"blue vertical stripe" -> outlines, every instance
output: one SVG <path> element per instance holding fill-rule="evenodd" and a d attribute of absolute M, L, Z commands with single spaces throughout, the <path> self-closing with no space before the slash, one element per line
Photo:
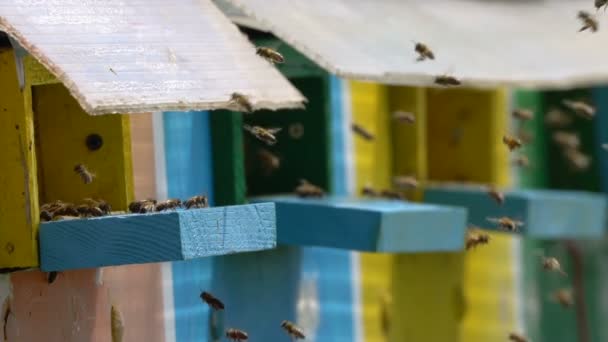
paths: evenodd
<path fill-rule="evenodd" d="M 209 112 L 164 112 L 163 117 L 168 198 L 184 198 L 200 194 L 207 194 L 211 204 L 213 200 L 211 144 L 209 116 Z M 199 295 L 201 290 L 208 290 L 211 285 L 212 258 L 204 258 L 188 261 L 172 263 L 176 341 L 180 342 L 193 341 L 207 341 L 209 334 L 208 314 L 209 310 L 207 306 L 202 304 Z"/>
<path fill-rule="evenodd" d="M 331 133 L 330 137 L 331 151 L 331 170 L 333 193 L 339 195 L 347 195 L 347 169 L 345 153 L 347 153 L 344 134 L 349 133 L 344 131 L 344 123 L 345 117 L 343 105 L 343 93 L 344 81 L 336 76 L 330 75 L 330 109 L 331 113 L 330 120 Z"/>

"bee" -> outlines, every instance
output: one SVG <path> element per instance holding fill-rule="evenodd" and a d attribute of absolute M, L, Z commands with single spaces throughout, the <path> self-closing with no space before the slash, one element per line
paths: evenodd
<path fill-rule="evenodd" d="M 528 121 L 532 119 L 533 119 L 534 113 L 532 110 L 523 108 L 518 108 L 513 111 L 512 114 L 514 118 L 524 121 Z"/>
<path fill-rule="evenodd" d="M 442 75 L 435 77 L 434 82 L 436 84 L 444 86 L 456 86 L 461 85 L 461 81 L 454 77 L 446 75 Z"/>
<path fill-rule="evenodd" d="M 301 339 L 305 339 L 305 336 L 302 330 L 294 324 L 294 323 L 287 320 L 283 320 L 281 323 L 281 326 L 293 340 Z"/>
<path fill-rule="evenodd" d="M 579 32 L 585 31 L 585 30 L 589 29 L 593 32 L 597 32 L 599 25 L 597 21 L 592 15 L 585 11 L 579 11 L 578 14 L 578 18 L 582 21 L 583 25 L 579 30 Z"/>
<path fill-rule="evenodd" d="M 545 114 L 545 125 L 552 127 L 564 127 L 568 126 L 572 124 L 572 118 L 561 110 L 554 108 L 550 110 Z"/>
<path fill-rule="evenodd" d="M 398 111 L 397 111 L 393 113 L 393 119 L 398 121 L 398 122 L 410 124 L 414 124 L 416 119 L 414 114 L 410 112 Z"/>
<path fill-rule="evenodd" d="M 59 216 L 64 216 L 79 217 L 80 215 L 75 205 L 71 203 L 62 202 L 58 200 L 54 202 L 43 204 L 40 209 L 40 216 L 41 220 L 45 221 L 49 221 Z"/>
<path fill-rule="evenodd" d="M 85 185 L 86 184 L 91 184 L 95 177 L 95 174 L 94 174 L 89 171 L 85 165 L 81 164 L 77 164 L 74 168 L 75 173 L 77 173 L 81 178 Z"/>
<path fill-rule="evenodd" d="M 265 128 L 258 126 L 251 126 L 244 123 L 243 128 L 249 132 L 258 139 L 264 142 L 268 145 L 273 145 L 277 143 L 277 139 L 274 135 L 280 131 L 281 131 L 281 128 Z"/>
<path fill-rule="evenodd" d="M 58 275 L 58 272 L 56 271 L 52 271 L 47 273 L 47 282 L 49 285 L 53 283 L 56 279 Z"/>
<path fill-rule="evenodd" d="M 505 201 L 505 196 L 503 192 L 501 192 L 495 188 L 491 187 L 488 191 L 488 195 L 493 199 L 500 205 L 503 205 Z"/>
<path fill-rule="evenodd" d="M 404 198 L 404 195 L 401 193 L 397 191 L 393 190 L 387 190 L 382 190 L 380 196 L 388 199 L 401 200 L 405 199 Z"/>
<path fill-rule="evenodd" d="M 268 150 L 260 147 L 257 151 L 257 156 L 260 161 L 262 170 L 265 176 L 269 176 L 275 171 L 280 168 L 280 158 L 276 155 Z"/>
<path fill-rule="evenodd" d="M 253 111 L 253 106 L 248 97 L 247 96 L 237 92 L 233 92 L 231 96 L 230 102 L 231 102 L 237 106 L 240 111 L 244 112 L 249 113 Z"/>
<path fill-rule="evenodd" d="M 52 213 L 46 210 L 41 210 L 40 213 L 40 220 L 43 222 L 51 221 L 53 218 L 53 217 Z"/>
<path fill-rule="evenodd" d="M 361 193 L 364 196 L 374 197 L 378 197 L 380 196 L 380 192 L 373 188 L 369 185 L 367 185 L 362 188 Z"/>
<path fill-rule="evenodd" d="M 103 199 L 99 199 L 85 198 L 84 201 L 87 204 L 98 208 L 102 211 L 103 215 L 107 215 L 111 214 L 112 209 L 110 204 L 104 200 Z"/>
<path fill-rule="evenodd" d="M 527 342 L 529 341 L 528 338 L 518 333 L 511 332 L 508 336 L 509 340 L 513 342 Z"/>
<path fill-rule="evenodd" d="M 226 337 L 230 340 L 237 342 L 235 341 L 244 341 L 248 340 L 248 334 L 244 331 L 232 328 L 226 330 Z"/>
<path fill-rule="evenodd" d="M 161 211 L 175 209 L 181 208 L 182 204 L 181 200 L 179 199 L 167 199 L 169 200 L 162 201 L 156 204 L 156 211 L 160 212 Z"/>
<path fill-rule="evenodd" d="M 521 140 L 515 137 L 508 135 L 504 135 L 503 138 L 503 143 L 508 147 L 510 151 L 512 151 L 516 149 L 521 148 L 523 144 L 522 144 Z"/>
<path fill-rule="evenodd" d="M 375 139 L 375 136 L 369 131 L 363 127 L 357 124 L 353 123 L 351 126 L 352 131 L 358 135 L 366 140 L 371 141 Z"/>
<path fill-rule="evenodd" d="M 571 289 L 559 289 L 552 293 L 552 298 L 558 302 L 562 307 L 567 308 L 572 307 L 574 304 L 574 300 L 573 296 L 572 291 Z"/>
<path fill-rule="evenodd" d="M 268 47 L 257 47 L 256 50 L 256 54 L 262 57 L 268 61 L 269 62 L 273 64 L 277 63 L 278 64 L 286 62 L 283 56 L 283 55 L 272 49 Z"/>
<path fill-rule="evenodd" d="M 468 250 L 472 248 L 479 246 L 477 245 L 487 244 L 490 242 L 490 238 L 489 234 L 485 233 L 482 232 L 476 229 L 468 229 L 466 236 L 465 245 L 466 250 Z"/>
<path fill-rule="evenodd" d="M 223 310 L 224 306 L 223 302 L 208 292 L 202 291 L 200 295 L 201 300 L 210 306 L 212 309 L 217 310 Z"/>
<path fill-rule="evenodd" d="M 143 200 L 135 201 L 130 203 L 128 208 L 131 213 L 148 213 L 153 212 L 157 209 L 156 208 L 157 201 L 152 199 L 145 199 L 147 200 Z"/>
<path fill-rule="evenodd" d="M 608 8 L 608 0 L 595 0 L 594 4 L 597 11 L 603 6 L 605 11 L 607 6 Z"/>
<path fill-rule="evenodd" d="M 306 180 L 304 179 L 300 179 L 300 185 L 296 187 L 295 192 L 298 196 L 303 198 L 312 197 L 320 197 L 324 196 L 324 190 L 319 187 L 310 183 Z"/>
<path fill-rule="evenodd" d="M 416 42 L 415 47 L 415 52 L 419 55 L 417 59 L 417 61 L 423 61 L 427 59 L 429 59 L 434 60 L 435 58 L 434 54 L 430 48 L 426 45 L 422 43 L 418 42 Z"/>
<path fill-rule="evenodd" d="M 487 220 L 491 222 L 496 223 L 500 229 L 503 229 L 512 232 L 517 232 L 519 227 L 524 225 L 524 223 L 520 221 L 514 220 L 508 217 L 493 218 L 489 217 L 488 216 Z"/>
<path fill-rule="evenodd" d="M 104 215 L 103 211 L 99 208 L 98 207 L 86 204 L 82 204 L 75 207 L 78 212 L 80 217 L 99 217 Z"/>
<path fill-rule="evenodd" d="M 418 187 L 418 182 L 415 177 L 409 176 L 395 176 L 397 177 L 393 177 L 393 182 L 394 186 L 400 189 L 414 189 Z"/>
<path fill-rule="evenodd" d="M 576 149 L 580 147 L 581 143 L 579 136 L 575 133 L 571 133 L 563 131 L 555 131 L 552 136 L 554 142 L 564 148 L 572 149 Z"/>
<path fill-rule="evenodd" d="M 592 119 L 596 113 L 596 109 L 592 106 L 582 101 L 574 101 L 565 99 L 561 102 L 564 106 L 572 111 L 576 114 L 586 119 Z"/>
<path fill-rule="evenodd" d="M 567 274 L 563 271 L 559 262 L 556 258 L 552 257 L 543 257 L 542 259 L 542 263 L 543 269 L 547 270 L 548 271 L 554 271 L 559 273 L 565 276 L 567 276 Z"/>
<path fill-rule="evenodd" d="M 575 171 L 585 171 L 590 167 L 591 163 L 591 157 L 575 149 L 568 148 L 564 150 L 564 156 L 566 160 L 570 166 Z"/>
<path fill-rule="evenodd" d="M 184 206 L 188 209 L 205 208 L 209 207 L 208 200 L 207 196 L 197 195 L 199 196 L 194 196 L 184 202 Z"/>

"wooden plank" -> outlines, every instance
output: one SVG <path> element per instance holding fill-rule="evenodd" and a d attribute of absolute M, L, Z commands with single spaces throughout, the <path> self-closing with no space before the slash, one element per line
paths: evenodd
<path fill-rule="evenodd" d="M 425 190 L 425 202 L 446 205 L 461 205 L 469 210 L 469 223 L 483 227 L 494 227 L 485 218 L 506 216 L 523 221 L 525 225 L 520 229 L 523 234 L 531 237 L 547 239 L 568 238 L 591 238 L 603 236 L 606 214 L 606 198 L 602 195 L 577 191 L 523 190 L 505 191 L 505 202 L 504 206 L 499 206 L 488 196 L 486 191 L 471 187 L 430 187 Z"/>
<path fill-rule="evenodd" d="M 455 251 L 463 249 L 466 216 L 466 211 L 460 208 L 418 204 L 401 201 L 371 200 L 340 197 L 328 197 L 320 199 L 304 199 L 289 196 L 255 197 L 252 201 L 273 202 L 277 205 L 278 244 L 302 246 L 318 246 L 364 251 L 404 253 L 408 252 Z"/>
<path fill-rule="evenodd" d="M 0 175 L 0 186 L 3 190 L 0 195 L 0 226 L 2 230 L 0 237 L 0 268 L 29 267 L 38 266 L 38 251 L 36 239 L 39 218 L 38 207 L 38 188 L 36 154 L 34 147 L 34 123 L 32 111 L 28 110 L 27 101 L 24 95 L 30 89 L 25 89 L 24 93 L 20 92 L 14 56 L 12 49 L 0 49 L 0 114 L 2 121 L 0 128 L 0 146 L 3 146 L 3 151 L 0 155 L 0 164 L 2 168 Z"/>
<path fill-rule="evenodd" d="M 133 182 L 129 117 L 118 115 L 93 117 L 86 114 L 64 86 L 60 84 L 33 86 L 32 97 L 36 123 L 36 142 L 39 162 L 40 200 L 43 203 L 59 200 L 70 202 L 81 202 L 83 198 L 89 197 L 105 199 L 116 210 L 126 210 L 128 203 L 133 199 Z M 73 170 L 76 164 L 83 164 L 96 175 L 92 183 L 86 185 Z M 100 144 L 98 149 L 87 146 L 87 140 L 96 135 Z"/>
<path fill-rule="evenodd" d="M 152 214 L 140 214 L 122 215 L 88 219 L 57 221 L 42 224 L 40 231 L 41 270 L 50 271 L 129 264 L 184 260 L 216 255 L 275 248 L 276 242 L 275 205 L 270 203 L 174 211 Z"/>

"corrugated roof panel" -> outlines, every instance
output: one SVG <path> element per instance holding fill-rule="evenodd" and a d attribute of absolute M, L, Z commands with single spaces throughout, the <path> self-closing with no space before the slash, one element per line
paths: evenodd
<path fill-rule="evenodd" d="M 490 87 L 502 85 L 555 88 L 608 82 L 608 25 L 605 20 L 608 16 L 601 9 L 597 14 L 599 32 L 578 32 L 582 25 L 577 15 L 580 9 L 596 15 L 592 0 L 500 1 L 458 0 L 278 0 L 226 0 L 329 71 L 340 76 L 385 83 L 421 86 L 432 85 L 436 76 L 446 74 L 460 79 L 468 87 Z M 436 59 L 418 62 L 414 47 L 416 41 L 425 43 L 434 51 Z"/>
<path fill-rule="evenodd" d="M 229 101 L 234 91 L 248 96 L 254 107 L 272 109 L 300 107 L 304 98 L 272 65 L 256 55 L 253 46 L 210 0 L 45 0 L 1 0 L 0 5 L 0 30 L 6 31 L 65 84 L 89 114 L 124 113 L 164 110 L 200 110 L 236 107 Z"/>

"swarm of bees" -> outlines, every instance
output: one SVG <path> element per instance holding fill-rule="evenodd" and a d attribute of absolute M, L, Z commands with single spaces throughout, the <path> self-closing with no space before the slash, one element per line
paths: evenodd
<path fill-rule="evenodd" d="M 243 128 L 250 133 L 255 137 L 266 144 L 271 146 L 277 143 L 277 139 L 275 134 L 282 130 L 279 128 L 265 128 L 258 126 L 251 126 L 244 123 Z"/>
<path fill-rule="evenodd" d="M 208 208 L 208 200 L 206 196 L 198 195 L 190 198 L 184 202 L 179 199 L 170 199 L 158 202 L 153 199 L 147 199 L 134 201 L 129 204 L 128 208 L 131 213 L 139 213 L 141 214 L 145 213 L 160 212 L 170 210 L 175 210 L 183 208 L 188 209 Z"/>
<path fill-rule="evenodd" d="M 88 169 L 85 165 L 81 164 L 77 164 L 74 168 L 75 173 L 79 175 L 82 180 L 84 184 L 88 184 L 92 183 L 95 177 L 95 174 L 94 174 L 88 170 Z"/>
<path fill-rule="evenodd" d="M 76 205 L 58 200 L 50 203 L 43 204 L 40 208 L 40 218 L 42 222 L 54 220 L 71 219 L 81 218 L 98 217 L 112 214 L 111 213 L 111 207 L 105 200 L 86 198 L 82 204 Z"/>
<path fill-rule="evenodd" d="M 305 198 L 316 197 L 316 198 L 323 197 L 325 193 L 323 189 L 311 183 L 304 179 L 300 179 L 300 184 L 296 187 L 295 192 L 299 197 Z"/>
<path fill-rule="evenodd" d="M 498 227 L 498 228 L 511 232 L 516 232 L 520 229 L 518 228 L 524 225 L 524 223 L 523 222 L 516 220 L 510 218 L 505 216 L 506 217 L 502 217 L 496 218 L 491 217 L 485 218 L 490 222 L 495 223 Z"/>

